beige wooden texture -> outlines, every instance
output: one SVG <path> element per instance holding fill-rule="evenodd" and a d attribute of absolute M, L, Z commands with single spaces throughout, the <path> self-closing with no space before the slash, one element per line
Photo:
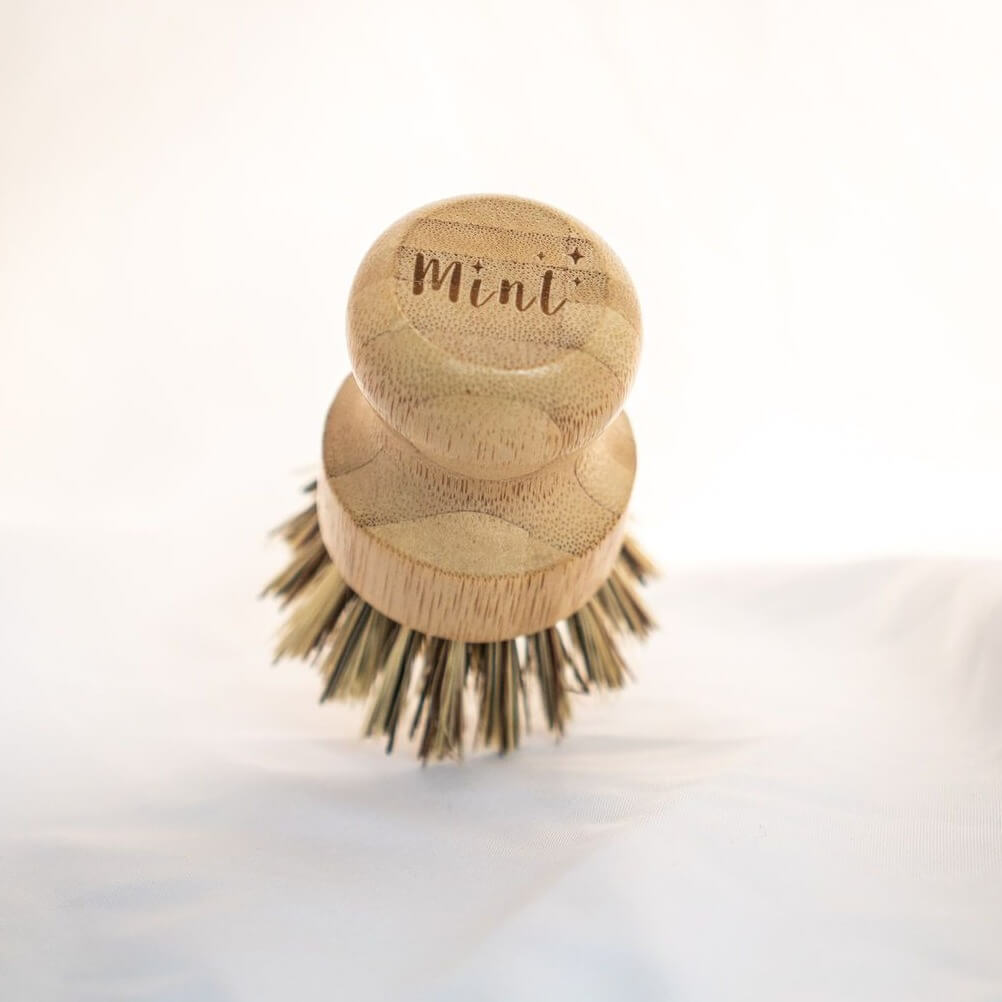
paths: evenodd
<path fill-rule="evenodd" d="M 387 230 L 368 252 L 352 287 L 348 310 L 348 340 L 355 374 L 364 394 L 383 420 L 445 468 L 483 478 L 520 476 L 590 443 L 620 410 L 635 373 L 640 343 L 640 315 L 633 287 L 620 261 L 598 236 L 565 214 L 534 202 L 499 195 L 452 199 L 414 212 Z"/>
<path fill-rule="evenodd" d="M 636 463 L 632 431 L 620 408 L 635 371 L 641 326 L 632 285 L 617 258 L 592 232 L 555 210 L 519 199 L 491 196 L 446 201 L 413 213 L 383 233 L 363 262 L 351 292 L 347 331 L 356 378 L 347 378 L 330 409 L 325 427 L 318 503 L 323 539 L 338 569 L 361 596 L 389 617 L 430 634 L 471 641 L 497 640 L 547 627 L 581 607 L 607 577 L 620 545 Z"/>

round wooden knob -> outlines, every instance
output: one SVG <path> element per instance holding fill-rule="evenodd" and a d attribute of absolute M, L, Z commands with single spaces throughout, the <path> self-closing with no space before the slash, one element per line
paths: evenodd
<path fill-rule="evenodd" d="M 598 236 L 568 215 L 536 202 L 507 196 L 472 196 L 443 201 L 418 210 L 391 226 L 370 249 L 356 275 L 348 306 L 348 342 L 358 386 L 376 413 L 413 447 L 445 470 L 485 480 L 522 477 L 591 444 L 619 413 L 635 373 L 642 334 L 639 309 L 631 282 L 618 258 Z"/>

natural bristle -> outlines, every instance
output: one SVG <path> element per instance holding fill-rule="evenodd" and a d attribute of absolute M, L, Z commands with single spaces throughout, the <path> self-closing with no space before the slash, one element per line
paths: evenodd
<path fill-rule="evenodd" d="M 615 640 L 617 633 L 644 637 L 655 625 L 636 592 L 636 584 L 645 582 L 656 570 L 634 541 L 625 539 L 612 572 L 592 598 L 566 620 L 531 635 L 488 643 L 458 641 L 428 636 L 405 627 L 377 611 L 350 588 L 330 560 L 320 535 L 315 503 L 275 530 L 293 550 L 289 564 L 264 590 L 292 608 L 276 647 L 276 658 L 291 657 L 313 660 L 325 680 L 321 699 L 371 700 L 364 733 L 385 736 L 387 752 L 392 751 L 411 688 L 416 688 L 418 701 L 410 726 L 411 738 L 420 733 L 418 753 L 421 760 L 463 757 L 465 693 L 474 688 L 479 709 L 475 737 L 477 744 L 505 753 L 515 749 L 529 724 L 528 679 L 535 678 L 547 729 L 562 735 L 571 713 L 570 693 L 622 687 L 629 673 Z"/>

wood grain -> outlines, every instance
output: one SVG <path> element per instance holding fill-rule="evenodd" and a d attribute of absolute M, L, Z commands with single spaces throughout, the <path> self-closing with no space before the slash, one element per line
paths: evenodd
<path fill-rule="evenodd" d="M 443 201 L 410 214 L 386 231 L 369 251 L 352 287 L 348 309 L 348 339 L 355 375 L 367 400 L 389 425 L 444 468 L 482 478 L 518 477 L 583 447 L 596 438 L 619 411 L 635 374 L 640 342 L 640 315 L 633 287 L 620 261 L 600 238 L 571 217 L 541 204 L 503 196 L 481 196 Z"/>
<path fill-rule="evenodd" d="M 323 469 L 317 495 L 321 534 L 332 559 L 350 586 L 379 611 L 413 629 L 452 639 L 490 642 L 549 627 L 582 606 L 605 580 L 619 551 L 635 468 L 634 443 L 628 420 L 619 412 L 637 366 L 641 323 L 632 285 L 618 259 L 595 234 L 559 211 L 520 199 L 486 195 L 437 203 L 402 219 L 379 238 L 359 268 L 348 307 L 348 338 L 355 374 L 344 382 L 329 411 L 323 437 Z"/>
<path fill-rule="evenodd" d="M 471 641 L 489 641 L 535 632 L 564 618 L 585 603 L 608 576 L 625 532 L 624 514 L 634 478 L 636 449 L 625 413 L 580 454 L 564 457 L 536 473 L 505 481 L 464 477 L 436 465 L 385 424 L 367 403 L 352 376 L 347 378 L 328 412 L 323 441 L 323 470 L 317 496 L 321 532 L 330 556 L 349 585 L 386 616 L 427 634 Z"/>

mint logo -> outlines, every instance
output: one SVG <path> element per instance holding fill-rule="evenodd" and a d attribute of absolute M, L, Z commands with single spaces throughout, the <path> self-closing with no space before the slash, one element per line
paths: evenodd
<path fill-rule="evenodd" d="M 527 298 L 524 282 L 502 278 L 495 289 L 485 290 L 479 274 L 483 266 L 479 261 L 472 267 L 477 274 L 470 283 L 467 294 L 471 306 L 479 309 L 496 298 L 497 305 L 502 306 L 512 304 L 517 311 L 524 312 L 536 305 L 544 315 L 551 316 L 559 312 L 568 300 L 562 299 L 554 306 L 551 301 L 553 269 L 546 269 L 534 294 Z M 435 293 L 446 287 L 448 299 L 454 303 L 458 302 L 463 288 L 463 266 L 461 261 L 453 260 L 444 267 L 436 256 L 426 259 L 422 252 L 417 252 L 415 259 L 412 286 L 413 295 L 418 296 L 424 293 L 428 284 Z"/>

